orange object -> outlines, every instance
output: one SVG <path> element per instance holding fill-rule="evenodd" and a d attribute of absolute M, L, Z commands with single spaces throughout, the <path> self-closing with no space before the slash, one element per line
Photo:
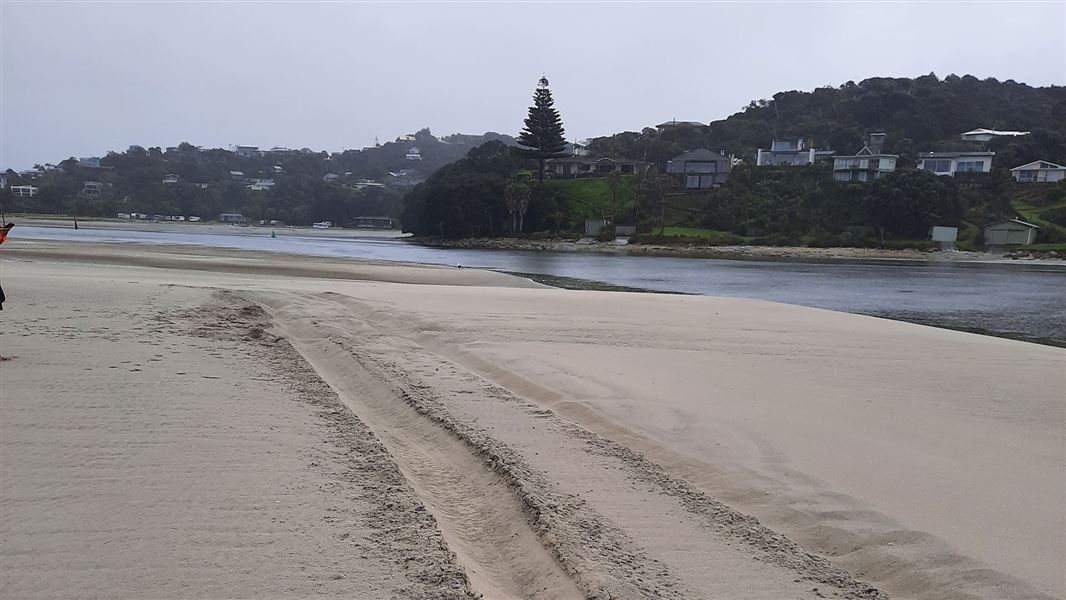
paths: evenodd
<path fill-rule="evenodd" d="M 13 225 L 9 224 L 3 227 L 0 227 L 0 245 L 6 241 L 8 233 L 13 226 Z"/>

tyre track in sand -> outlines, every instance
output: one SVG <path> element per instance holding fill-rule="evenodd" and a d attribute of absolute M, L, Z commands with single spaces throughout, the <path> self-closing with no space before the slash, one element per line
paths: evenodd
<path fill-rule="evenodd" d="M 565 568 L 589 598 L 825 598 L 879 598 L 883 595 L 820 558 L 804 553 L 796 544 L 669 476 L 641 456 L 581 428 L 486 381 L 418 343 L 420 331 L 429 324 L 338 294 L 269 293 L 257 296 L 293 342 L 328 382 L 347 387 L 355 394 L 375 396 L 387 411 L 408 413 L 392 426 L 417 429 L 423 439 L 394 437 L 388 430 L 379 434 L 403 466 L 411 446 L 441 434 L 464 447 L 463 468 L 471 474 L 490 472 L 505 494 L 511 517 L 496 522 L 514 527 L 515 520 Z M 511 580 L 511 560 L 497 560 L 495 565 L 476 560 L 478 552 L 492 554 L 495 541 L 469 535 L 466 509 L 456 508 L 471 503 L 470 490 L 445 489 L 456 483 L 433 480 L 430 484 L 412 482 L 435 512 L 449 542 L 469 569 L 475 586 Z M 430 475 L 411 470 L 414 479 Z"/>
<path fill-rule="evenodd" d="M 261 301 L 278 329 L 361 421 L 365 423 L 386 448 L 418 496 L 434 516 L 448 546 L 465 569 L 472 589 L 494 600 L 528 598 L 568 600 L 586 597 L 530 528 L 522 506 L 503 477 L 487 468 L 466 444 L 400 398 L 350 347 L 338 341 L 339 332 L 319 321 L 294 319 L 284 302 L 275 295 Z"/>

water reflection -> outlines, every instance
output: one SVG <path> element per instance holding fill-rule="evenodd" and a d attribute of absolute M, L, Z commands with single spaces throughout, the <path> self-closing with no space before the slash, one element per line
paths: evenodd
<path fill-rule="evenodd" d="M 1037 265 L 1000 265 L 938 261 L 916 263 L 899 261 L 810 263 L 604 255 L 545 252 L 425 248 L 402 240 L 289 234 L 271 240 L 269 230 L 234 228 L 233 233 L 190 233 L 20 227 L 20 237 L 39 239 L 198 245 L 380 261 L 397 261 L 483 268 L 584 279 L 654 290 L 753 298 L 892 318 L 951 327 L 981 329 L 999 334 L 1066 340 L 1066 268 Z"/>

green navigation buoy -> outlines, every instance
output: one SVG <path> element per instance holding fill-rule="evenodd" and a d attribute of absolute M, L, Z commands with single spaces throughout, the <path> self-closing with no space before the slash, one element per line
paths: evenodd
<path fill-rule="evenodd" d="M 272 239 L 276 239 L 276 230 L 272 229 L 271 237 Z"/>

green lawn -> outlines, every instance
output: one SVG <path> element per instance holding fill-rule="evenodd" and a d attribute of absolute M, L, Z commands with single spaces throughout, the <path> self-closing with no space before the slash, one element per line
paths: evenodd
<path fill-rule="evenodd" d="M 611 209 L 612 194 L 606 177 L 589 177 L 579 179 L 549 180 L 544 183 L 546 189 L 557 194 L 566 209 L 566 220 L 572 223 L 583 223 L 585 219 L 604 217 L 610 215 Z M 621 220 L 631 214 L 633 194 L 636 183 L 634 176 L 622 176 L 617 193 L 616 220 Z"/>
<path fill-rule="evenodd" d="M 1066 207 L 1066 200 L 1045 206 L 1041 207 L 1036 207 L 1024 201 L 1012 201 L 1011 206 L 1020 215 L 1023 220 L 1038 226 L 1044 231 L 1043 235 L 1038 237 L 1038 239 L 1044 238 L 1045 239 L 1049 238 L 1056 244 L 1061 240 L 1066 240 L 1066 228 L 1043 218 L 1042 213 Z"/>
<path fill-rule="evenodd" d="M 665 227 L 663 235 L 666 237 L 681 237 L 696 238 L 712 240 L 717 240 L 741 237 L 729 232 L 717 230 L 686 227 Z M 652 232 L 657 234 L 657 230 Z M 743 238 L 746 240 L 751 238 Z"/>

